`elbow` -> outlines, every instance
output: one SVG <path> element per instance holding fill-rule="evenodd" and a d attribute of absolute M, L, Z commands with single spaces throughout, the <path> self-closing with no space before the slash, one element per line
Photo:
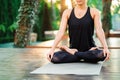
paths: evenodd
<path fill-rule="evenodd" d="M 64 32 L 59 30 L 56 36 L 63 37 L 64 36 Z"/>
<path fill-rule="evenodd" d="M 104 34 L 104 32 L 102 28 L 100 29 L 96 29 L 96 33 L 99 34 Z"/>

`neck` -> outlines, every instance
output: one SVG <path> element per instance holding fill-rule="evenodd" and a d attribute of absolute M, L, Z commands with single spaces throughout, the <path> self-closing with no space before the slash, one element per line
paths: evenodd
<path fill-rule="evenodd" d="M 80 4 L 82 5 L 77 5 L 77 8 L 82 9 L 86 9 L 87 8 L 87 4 Z"/>

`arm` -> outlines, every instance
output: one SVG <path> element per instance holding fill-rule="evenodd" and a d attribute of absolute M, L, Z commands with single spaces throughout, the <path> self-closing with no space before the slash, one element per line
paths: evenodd
<path fill-rule="evenodd" d="M 94 9 L 94 22 L 96 30 L 96 35 L 97 33 L 98 38 L 103 46 L 104 50 L 103 49 L 104 53 L 104 56 L 107 56 L 106 59 L 109 59 L 110 53 L 108 49 L 108 48 L 105 38 L 104 32 L 102 28 L 102 26 L 100 14 L 98 10 Z"/>
<path fill-rule="evenodd" d="M 51 49 L 47 56 L 48 60 L 51 60 L 50 57 L 51 59 L 54 53 L 54 51 L 56 47 L 61 40 L 65 32 L 67 26 L 68 16 L 68 10 L 65 10 L 63 13 L 60 25 L 60 28 L 57 34 Z"/>

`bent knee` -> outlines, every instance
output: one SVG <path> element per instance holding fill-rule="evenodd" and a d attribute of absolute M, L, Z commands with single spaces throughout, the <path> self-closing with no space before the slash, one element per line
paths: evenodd
<path fill-rule="evenodd" d="M 60 59 L 58 57 L 54 56 L 53 57 L 51 60 L 52 63 L 60 63 Z"/>
<path fill-rule="evenodd" d="M 52 63 L 61 63 L 61 58 L 62 56 L 60 51 L 56 52 L 55 52 L 51 60 Z"/>

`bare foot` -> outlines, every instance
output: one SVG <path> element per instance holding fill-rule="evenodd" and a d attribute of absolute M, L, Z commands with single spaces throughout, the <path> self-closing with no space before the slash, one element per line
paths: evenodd
<path fill-rule="evenodd" d="M 97 47 L 93 47 L 88 50 L 91 50 L 100 49 Z"/>
<path fill-rule="evenodd" d="M 77 49 L 71 49 L 66 46 L 61 46 L 60 49 L 65 51 L 73 55 L 74 55 L 75 52 L 79 52 L 78 51 Z"/>

